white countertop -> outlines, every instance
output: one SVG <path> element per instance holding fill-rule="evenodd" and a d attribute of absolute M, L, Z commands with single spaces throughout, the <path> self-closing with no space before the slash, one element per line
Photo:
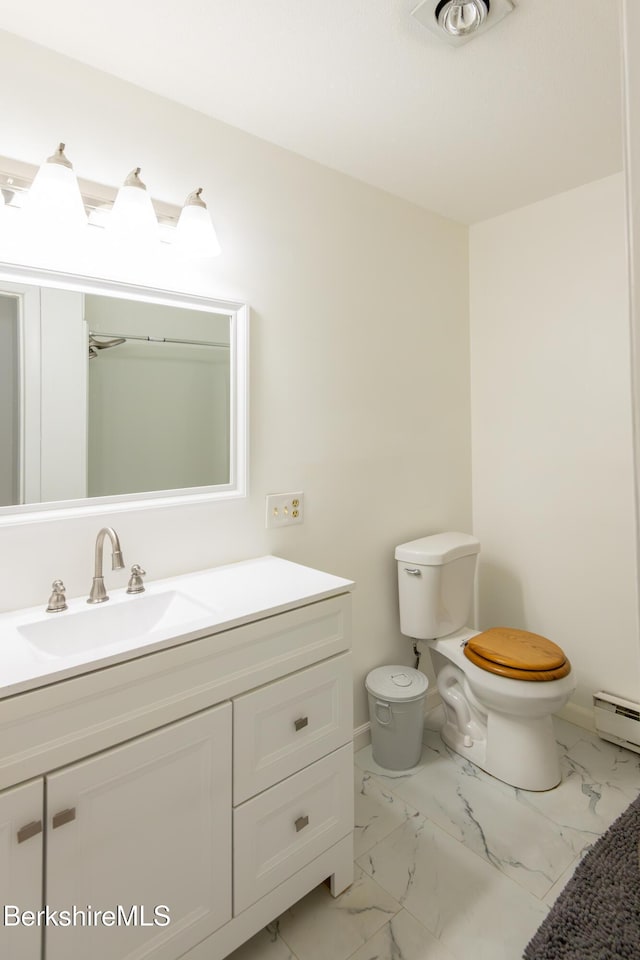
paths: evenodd
<path fill-rule="evenodd" d="M 354 585 L 351 581 L 275 557 L 268 556 L 147 583 L 145 593 L 129 596 L 124 589 L 109 591 L 110 599 L 103 604 L 88 606 L 85 597 L 70 600 L 66 612 L 45 613 L 46 602 L 37 607 L 0 614 L 0 699 L 200 638 L 352 590 Z M 136 635 L 134 623 L 150 610 L 160 609 L 167 598 L 174 601 L 168 617 L 158 614 L 157 623 Z"/>

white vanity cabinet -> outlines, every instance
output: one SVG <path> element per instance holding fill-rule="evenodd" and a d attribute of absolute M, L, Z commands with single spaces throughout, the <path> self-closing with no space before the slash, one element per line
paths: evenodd
<path fill-rule="evenodd" d="M 352 683 L 349 653 L 334 658 L 233 699 L 235 745 L 233 794 L 235 806 L 330 753 L 352 739 L 351 697 Z"/>
<path fill-rule="evenodd" d="M 13 925 L 14 911 L 7 913 L 9 907 L 16 907 L 37 909 L 41 906 L 43 875 L 43 808 L 44 782 L 40 778 L 0 793 L 0 907 L 9 920 L 9 925 L 4 924 L 5 916 L 0 919 L 0 957 L 16 960 L 41 960 L 41 932 L 37 929 Z"/>
<path fill-rule="evenodd" d="M 43 946 L 48 960 L 88 957 L 103 960 L 220 960 L 326 878 L 335 896 L 353 881 L 352 675 L 350 661 L 350 594 L 337 593 L 333 596 L 290 604 L 288 609 L 139 657 L 0 700 L 0 851 L 0 893 L 3 902 L 31 910 L 119 911 L 121 922 L 70 926 L 0 927 L 0 955 L 11 960 L 39 960 Z"/>
<path fill-rule="evenodd" d="M 234 700 L 234 913 L 239 914 L 350 832 L 353 825 L 351 697 L 350 655 L 346 654 L 307 669 Z"/>
<path fill-rule="evenodd" d="M 61 910 L 76 905 L 116 911 L 119 905 L 136 922 L 128 926 L 77 926 L 71 930 L 54 926 L 46 930 L 47 960 L 68 960 L 70 955 L 101 960 L 114 960 L 114 946 L 119 960 L 142 956 L 158 960 L 176 958 L 231 919 L 231 893 L 229 879 L 231 868 L 230 810 L 231 794 L 231 704 L 224 704 L 81 762 L 47 776 L 47 846 L 45 890 L 48 906 Z M 164 905 L 170 909 L 170 923 L 153 912 Z"/>
<path fill-rule="evenodd" d="M 162 960 L 178 957 L 231 919 L 231 705 L 227 703 L 55 772 L 0 795 L 0 811 L 3 818 L 2 903 L 37 912 L 47 906 L 56 922 L 47 925 L 0 927 L 0 955 L 15 960 L 40 959 L 41 939 L 45 939 L 47 960 L 67 960 L 71 956 L 113 960 L 115 949 L 118 960 L 141 956 Z M 85 913 L 73 927 L 54 925 L 65 922 L 64 912 L 75 908 Z M 93 916 L 95 910 L 112 911 L 116 919 L 107 926 Z M 43 904 L 43 861 L 46 865 Z"/>

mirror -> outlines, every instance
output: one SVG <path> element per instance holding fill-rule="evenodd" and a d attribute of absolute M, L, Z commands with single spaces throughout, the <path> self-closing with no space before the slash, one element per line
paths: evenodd
<path fill-rule="evenodd" d="M 230 316 L 212 315 L 175 306 L 165 306 L 88 294 L 84 296 L 88 340 L 87 495 L 91 497 L 228 484 L 230 477 Z"/>
<path fill-rule="evenodd" d="M 124 288 L 116 290 L 80 289 L 0 281 L 0 515 L 35 509 L 76 506 L 188 496 L 238 495 L 244 492 L 244 405 L 246 309 L 239 305 Z"/>

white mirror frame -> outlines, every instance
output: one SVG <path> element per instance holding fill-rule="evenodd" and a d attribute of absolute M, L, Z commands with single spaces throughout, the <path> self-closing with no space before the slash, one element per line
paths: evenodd
<path fill-rule="evenodd" d="M 72 274 L 0 263 L 0 280 L 11 283 L 70 290 L 167 305 L 172 305 L 230 316 L 230 397 L 231 419 L 230 482 L 226 484 L 188 488 L 44 503 L 32 503 L 0 507 L 0 527 L 43 520 L 50 520 L 180 505 L 236 499 L 247 496 L 248 444 L 249 307 L 246 303 L 216 299 Z"/>

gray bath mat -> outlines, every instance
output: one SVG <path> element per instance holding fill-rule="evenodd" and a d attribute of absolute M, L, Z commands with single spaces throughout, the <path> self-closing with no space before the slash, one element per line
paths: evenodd
<path fill-rule="evenodd" d="M 640 830 L 640 797 L 638 797 L 597 842 L 585 856 L 524 952 L 524 960 L 640 960 L 640 869 L 639 852 Z"/>

